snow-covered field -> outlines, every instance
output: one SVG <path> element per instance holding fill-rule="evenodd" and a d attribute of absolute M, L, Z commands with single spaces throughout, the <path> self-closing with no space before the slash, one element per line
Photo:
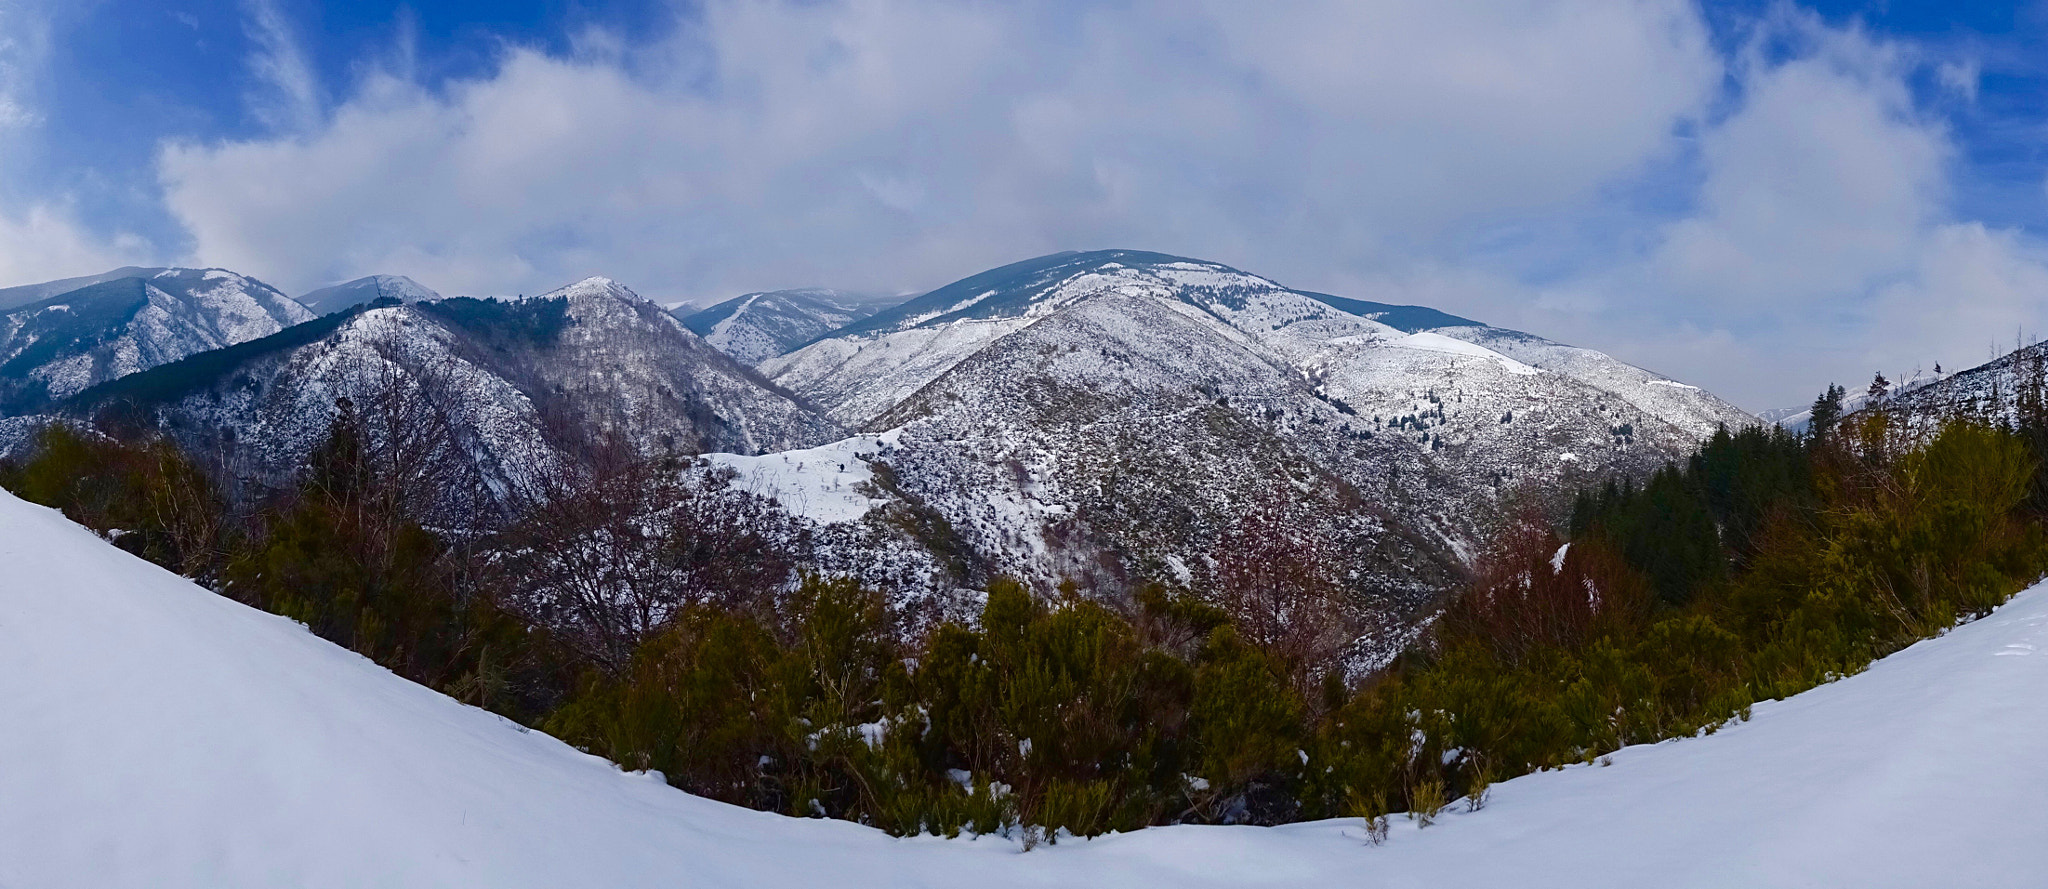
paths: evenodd
<path fill-rule="evenodd" d="M 803 886 L 807 887 L 1204 886 L 2024 886 L 2048 884 L 2048 755 L 2048 588 L 2031 589 L 1988 618 L 1889 658 L 1865 673 L 1790 700 L 1757 707 L 1754 720 L 1707 737 L 1619 751 L 1608 766 L 1586 766 L 1503 782 L 1482 812 L 1452 814 L 1426 830 L 1398 820 L 1385 846 L 1365 845 L 1361 823 L 1349 819 L 1279 828 L 1173 827 L 1022 851 L 1010 841 L 899 840 L 847 823 L 788 819 L 697 799 L 404 681 L 280 618 L 247 609 L 122 553 L 53 513 L 0 492 L 0 886 Z"/>
<path fill-rule="evenodd" d="M 879 502 L 869 496 L 874 473 L 867 460 L 896 447 L 902 431 L 894 430 L 885 433 L 860 435 L 815 448 L 776 452 L 757 456 L 720 453 L 700 455 L 708 467 L 731 469 L 734 473 L 733 484 L 741 490 L 773 500 L 792 515 L 804 517 L 825 525 L 859 521 Z"/>

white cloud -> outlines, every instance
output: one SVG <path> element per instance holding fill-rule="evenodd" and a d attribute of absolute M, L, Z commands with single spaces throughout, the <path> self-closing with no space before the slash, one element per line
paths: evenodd
<path fill-rule="evenodd" d="M 169 208 L 194 238 L 194 261 L 237 268 L 295 290 L 370 272 L 405 273 L 447 292 L 533 292 L 589 274 L 606 273 L 666 302 L 810 283 L 880 291 L 924 286 L 1052 249 L 1127 246 L 1206 256 L 1303 286 L 1437 307 L 1595 347 L 1710 386 L 1752 408 L 1805 399 L 1828 380 L 1977 357 L 1979 341 L 2042 309 L 2043 255 L 2035 241 L 1956 218 L 1949 201 L 1958 153 L 1944 121 L 1919 104 L 1908 82 L 1927 69 L 1952 92 L 1975 88 L 1975 66 L 1778 5 L 1729 57 L 1716 53 L 1697 9 L 1682 1 L 1523 0 L 1479 6 L 1407 0 L 1043 5 L 914 0 L 712 1 L 671 39 L 651 45 L 601 31 L 577 35 L 567 56 L 510 46 L 485 77 L 428 88 L 413 81 L 405 47 L 328 109 L 283 35 L 261 56 L 295 121 L 270 138 L 164 145 L 157 165 Z"/>
<path fill-rule="evenodd" d="M 8 131 L 34 125 L 39 121 L 30 96 L 32 74 L 38 70 L 47 51 L 48 29 L 44 18 L 12 0 L 0 0 L 0 139 L 5 139 Z"/>
<path fill-rule="evenodd" d="M 247 98 L 250 111 L 263 124 L 274 132 L 291 133 L 305 132 L 317 126 L 322 111 L 319 84 L 289 22 L 273 0 L 244 0 L 245 28 L 249 39 L 256 48 L 247 61 L 255 84 Z"/>
<path fill-rule="evenodd" d="M 150 252 L 148 245 L 133 236 L 118 236 L 109 241 L 81 227 L 64 207 L 38 203 L 14 213 L 0 208 L 0 282 L 11 284 L 48 280 L 94 273 L 146 260 Z"/>
<path fill-rule="evenodd" d="M 1935 66 L 1936 81 L 1944 88 L 1962 97 L 1968 102 L 1975 102 L 1978 97 L 1981 77 L 1981 63 L 1973 58 L 1941 62 Z"/>
<path fill-rule="evenodd" d="M 370 271 L 403 271 L 452 290 L 529 291 L 598 270 L 675 299 L 806 283 L 886 289 L 927 284 L 1048 249 L 1125 244 L 1209 255 L 1278 275 L 1368 265 L 1456 243 L 1473 218 L 1593 202 L 1600 187 L 1670 153 L 1670 130 L 1701 111 L 1720 72 L 1696 13 L 1682 3 L 1533 2 L 1501 16 L 1454 13 L 1418 0 L 1245 6 L 1150 3 L 1077 9 L 926 0 L 850 0 L 834 3 L 714 3 L 672 42 L 633 50 L 590 38 L 572 58 L 510 48 L 489 77 L 429 91 L 397 76 L 371 77 L 312 130 L 240 143 L 167 145 L 159 161 L 169 205 L 195 236 L 198 257 L 299 286 Z"/>
<path fill-rule="evenodd" d="M 1813 17 L 1782 9 L 1764 22 L 1732 68 L 1737 85 L 1731 106 L 1697 135 L 1700 182 L 1690 210 L 1657 226 L 1637 257 L 1615 256 L 1604 266 L 1544 288 L 1504 286 L 1472 293 L 1473 302 L 1499 311 L 1491 317 L 1603 348 L 1667 373 L 1704 382 L 1723 395 L 1755 409 L 1798 403 L 1825 385 L 1943 364 L 1951 369 L 1980 363 L 1990 342 L 2010 344 L 2013 327 L 2042 317 L 2048 306 L 2048 249 L 2022 234 L 1954 218 L 1949 199 L 1957 152 L 1946 124 L 1917 108 L 1907 81 L 1922 63 L 1909 48 L 1854 30 L 1829 29 Z M 1767 57 L 1761 47 L 1800 46 L 1790 57 Z"/>

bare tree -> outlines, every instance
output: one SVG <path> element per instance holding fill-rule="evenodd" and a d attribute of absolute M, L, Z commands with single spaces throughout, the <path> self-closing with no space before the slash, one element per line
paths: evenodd
<path fill-rule="evenodd" d="M 489 489 L 474 447 L 464 440 L 466 431 L 457 416 L 464 393 L 459 361 L 447 354 L 421 360 L 400 354 L 394 342 L 382 341 L 372 343 L 380 358 L 359 391 L 356 406 L 362 425 L 367 473 L 374 483 L 369 493 L 381 513 L 453 531 L 474 531 L 506 518 L 505 510 Z"/>
<path fill-rule="evenodd" d="M 676 458 L 643 459 L 616 441 L 591 456 L 586 466 L 564 468 L 543 483 L 542 495 L 524 505 L 520 519 L 498 538 L 504 588 L 515 611 L 552 629 L 585 656 L 610 669 L 622 669 L 639 643 L 692 604 L 764 611 L 790 583 L 797 564 L 789 553 L 804 540 L 800 529 L 752 495 L 733 489 L 728 479 L 710 475 Z"/>
<path fill-rule="evenodd" d="M 1249 642 L 1282 661 L 1305 690 L 1331 666 L 1350 639 L 1341 605 L 1342 589 L 1336 578 L 1337 560 L 1329 541 L 1316 522 L 1295 508 L 1283 489 L 1245 511 L 1233 530 L 1222 537 L 1214 553 L 1218 598 L 1240 633 Z"/>
<path fill-rule="evenodd" d="M 1512 517 L 1481 554 L 1470 581 L 1441 616 L 1442 636 L 1477 641 L 1506 662 L 1518 662 L 1530 652 L 1545 648 L 1571 649 L 1592 639 L 1603 630 L 1631 626 L 1647 614 L 1650 598 L 1648 582 L 1597 539 L 1564 543 L 1533 506 Z"/>

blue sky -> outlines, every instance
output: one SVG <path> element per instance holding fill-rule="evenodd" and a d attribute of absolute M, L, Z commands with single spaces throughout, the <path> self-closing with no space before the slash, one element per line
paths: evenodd
<path fill-rule="evenodd" d="M 161 139 L 208 141 L 260 137 L 272 129 L 253 97 L 277 89 L 249 60 L 267 51 L 260 9 L 268 9 L 298 45 L 323 105 L 341 98 L 367 65 L 393 64 L 406 57 L 422 82 L 438 84 L 459 78 L 487 76 L 508 44 L 560 54 L 571 52 L 574 35 L 593 28 L 640 35 L 671 32 L 679 11 L 663 3 L 579 4 L 519 0 L 424 3 L 324 3 L 289 0 L 257 5 L 231 0 L 83 0 L 47 6 L 48 54 L 36 79 L 40 137 L 22 148 L 17 182 L 71 189 L 96 225 L 140 229 L 175 250 L 183 236 L 151 190 L 156 177 L 151 166 Z"/>
<path fill-rule="evenodd" d="M 817 285 L 909 292 L 1048 250 L 1127 246 L 1218 259 L 1296 286 L 1435 307 L 1597 348 L 1711 388 L 1757 410 L 1802 401 L 1830 381 L 1973 363 L 2048 320 L 2048 4 L 1689 2 L 1681 0 L 1521 0 L 1470 9 L 1421 0 L 1289 0 L 1259 7 L 1221 0 L 1016 4 L 951 0 L 318 3 L 311 0 L 0 0 L 0 277 L 13 284 L 137 262 L 231 266 L 294 292 L 367 273 L 402 273 L 449 293 L 529 293 L 603 273 L 658 299 L 709 301 L 752 289 Z"/>

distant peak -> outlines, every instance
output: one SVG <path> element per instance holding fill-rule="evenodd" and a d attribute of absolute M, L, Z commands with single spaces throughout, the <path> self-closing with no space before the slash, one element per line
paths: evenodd
<path fill-rule="evenodd" d="M 559 297 L 580 298 L 608 297 L 615 299 L 638 302 L 645 301 L 640 295 L 619 282 L 604 276 L 591 276 L 559 289 L 542 294 L 538 298 L 555 298 Z"/>

